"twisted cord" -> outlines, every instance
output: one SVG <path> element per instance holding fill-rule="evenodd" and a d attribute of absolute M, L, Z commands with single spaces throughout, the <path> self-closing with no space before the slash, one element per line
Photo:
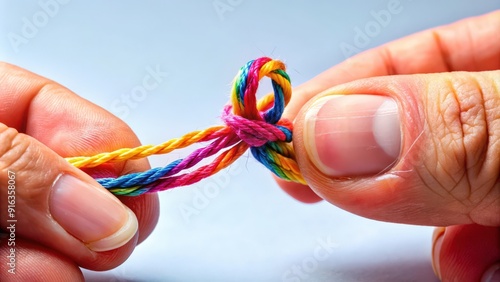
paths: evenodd
<path fill-rule="evenodd" d="M 249 62 L 240 69 L 233 82 L 231 94 L 231 104 L 225 106 L 221 117 L 225 125 L 211 127 L 204 130 L 193 131 L 179 138 L 175 138 L 158 145 L 146 145 L 133 148 L 124 148 L 106 153 L 102 153 L 92 156 L 84 156 L 67 158 L 68 162 L 79 168 L 94 167 L 111 162 L 117 162 L 143 158 L 157 154 L 167 154 L 177 149 L 184 148 L 199 142 L 211 142 L 204 147 L 195 150 L 185 158 L 176 160 L 163 167 L 155 168 L 142 172 L 128 174 L 115 178 L 102 178 L 96 179 L 100 184 L 116 195 L 136 196 L 145 193 L 159 192 L 173 188 L 192 184 L 212 175 L 229 166 L 250 148 L 252 155 L 260 162 L 279 177 L 288 180 L 305 184 L 295 160 L 295 155 L 290 144 L 292 140 L 292 122 L 280 118 L 291 97 L 291 87 L 290 80 L 285 71 L 285 66 L 282 62 L 264 57 Z M 274 93 L 268 95 L 257 101 L 256 94 L 259 82 L 265 75 L 271 79 Z M 201 160 L 217 155 L 211 163 L 199 167 L 190 172 L 185 171 L 200 164 Z"/>
<path fill-rule="evenodd" d="M 166 154 L 178 149 L 184 148 L 198 142 L 203 142 L 215 139 L 228 134 L 231 130 L 224 126 L 214 126 L 204 130 L 194 131 L 179 138 L 175 138 L 158 145 L 145 145 L 134 148 L 122 148 L 111 152 L 98 154 L 93 156 L 85 157 L 74 157 L 66 158 L 66 160 L 78 168 L 87 167 L 95 167 L 108 162 L 114 162 L 130 160 L 143 158 L 158 154 Z"/>

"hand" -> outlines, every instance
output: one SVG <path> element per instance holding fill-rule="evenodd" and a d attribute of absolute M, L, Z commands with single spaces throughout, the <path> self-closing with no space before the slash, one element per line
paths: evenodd
<path fill-rule="evenodd" d="M 300 168 L 310 188 L 279 180 L 282 188 L 295 198 L 305 202 L 313 202 L 324 199 L 337 206 L 362 216 L 384 221 L 448 227 L 437 229 L 434 237 L 433 262 L 437 275 L 445 281 L 477 281 L 497 270 L 496 279 L 500 277 L 500 45 L 500 10 L 483 16 L 464 20 L 451 25 L 422 32 L 396 41 L 358 55 L 330 69 L 296 89 L 284 116 L 295 121 L 294 144 Z"/>
<path fill-rule="evenodd" d="M 51 81 L 9 64 L 0 62 L 0 225 L 2 233 L 0 239 L 0 281 L 84 281 L 79 266 L 94 270 L 105 270 L 115 267 L 125 261 L 137 244 L 143 241 L 153 230 L 158 220 L 159 204 L 157 194 L 148 194 L 136 197 L 120 197 L 121 202 L 85 173 L 66 162 L 63 157 L 89 155 L 125 147 L 132 147 L 140 145 L 137 138 L 126 124 L 103 109 L 77 96 L 67 89 Z M 113 176 L 150 169 L 146 159 L 103 166 L 87 171 L 91 176 Z M 13 218 L 18 222 L 7 222 Z"/>

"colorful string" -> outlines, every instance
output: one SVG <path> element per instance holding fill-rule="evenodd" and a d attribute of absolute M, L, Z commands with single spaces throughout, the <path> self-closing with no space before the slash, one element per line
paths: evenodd
<path fill-rule="evenodd" d="M 105 163 L 123 161 L 143 158 L 157 154 L 165 154 L 177 149 L 184 148 L 199 142 L 211 142 L 204 147 L 197 149 L 185 158 L 176 160 L 163 167 L 154 168 L 144 172 L 133 173 L 114 178 L 98 178 L 98 182 L 114 194 L 134 196 L 146 193 L 156 192 L 192 184 L 214 174 L 230 165 L 250 148 L 252 155 L 260 162 L 280 178 L 300 183 L 305 183 L 296 163 L 293 149 L 290 143 L 292 139 L 292 122 L 280 118 L 291 97 L 291 86 L 289 77 L 285 71 L 285 66 L 282 62 L 264 57 L 249 62 L 241 68 L 234 80 L 231 93 L 231 104 L 226 105 L 223 110 L 222 119 L 225 125 L 219 126 L 214 126 L 204 130 L 194 131 L 179 138 L 172 139 L 159 145 L 146 145 L 133 148 L 119 149 L 115 151 L 86 157 L 72 157 L 67 159 L 70 163 L 79 168 L 90 167 L 95 167 Z M 271 79 L 274 92 L 257 101 L 256 94 L 259 82 L 265 75 Z M 201 166 L 191 172 L 183 172 L 197 165 L 200 161 L 220 153 L 211 163 Z"/>

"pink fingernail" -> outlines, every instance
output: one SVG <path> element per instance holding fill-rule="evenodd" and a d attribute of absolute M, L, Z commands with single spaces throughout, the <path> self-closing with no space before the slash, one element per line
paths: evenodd
<path fill-rule="evenodd" d="M 69 174 L 63 174 L 56 181 L 53 186 L 49 204 L 50 204 L 50 211 L 54 219 L 68 232 L 86 244 L 88 248 L 97 251 L 105 251 L 117 248 L 127 243 L 135 234 L 138 228 L 137 220 L 133 212 L 101 187 L 87 183 Z"/>
<path fill-rule="evenodd" d="M 373 175 L 387 170 L 395 163 L 399 156 L 401 148 L 401 137 L 400 121 L 397 103 L 391 98 L 383 96 L 359 94 L 353 95 L 333 95 L 320 98 L 310 107 L 305 117 L 304 140 L 307 152 L 310 159 L 320 171 L 327 175 L 335 177 L 346 176 L 356 176 Z"/>

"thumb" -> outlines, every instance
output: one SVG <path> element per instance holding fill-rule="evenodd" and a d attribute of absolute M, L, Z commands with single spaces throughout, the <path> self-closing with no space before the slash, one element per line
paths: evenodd
<path fill-rule="evenodd" d="M 0 123 L 0 200 L 2 208 L 0 212 L 0 227 L 10 233 L 11 238 L 19 236 L 39 243 L 66 255 L 81 265 L 95 261 L 97 252 L 107 251 L 124 245 L 134 237 L 138 227 L 137 220 L 133 212 L 114 197 L 89 176 L 72 166 L 51 150 L 30 136 L 22 134 Z M 15 239 L 9 242 L 9 246 L 15 246 Z"/>
<path fill-rule="evenodd" d="M 303 107 L 296 119 L 294 131 L 294 144 L 300 169 L 311 188 L 323 198 L 336 205 L 363 216 L 381 220 L 413 224 L 440 225 L 475 223 L 485 225 L 500 225 L 500 71 L 474 73 L 457 72 L 451 73 L 390 76 L 359 80 L 332 88 L 318 95 Z"/>

